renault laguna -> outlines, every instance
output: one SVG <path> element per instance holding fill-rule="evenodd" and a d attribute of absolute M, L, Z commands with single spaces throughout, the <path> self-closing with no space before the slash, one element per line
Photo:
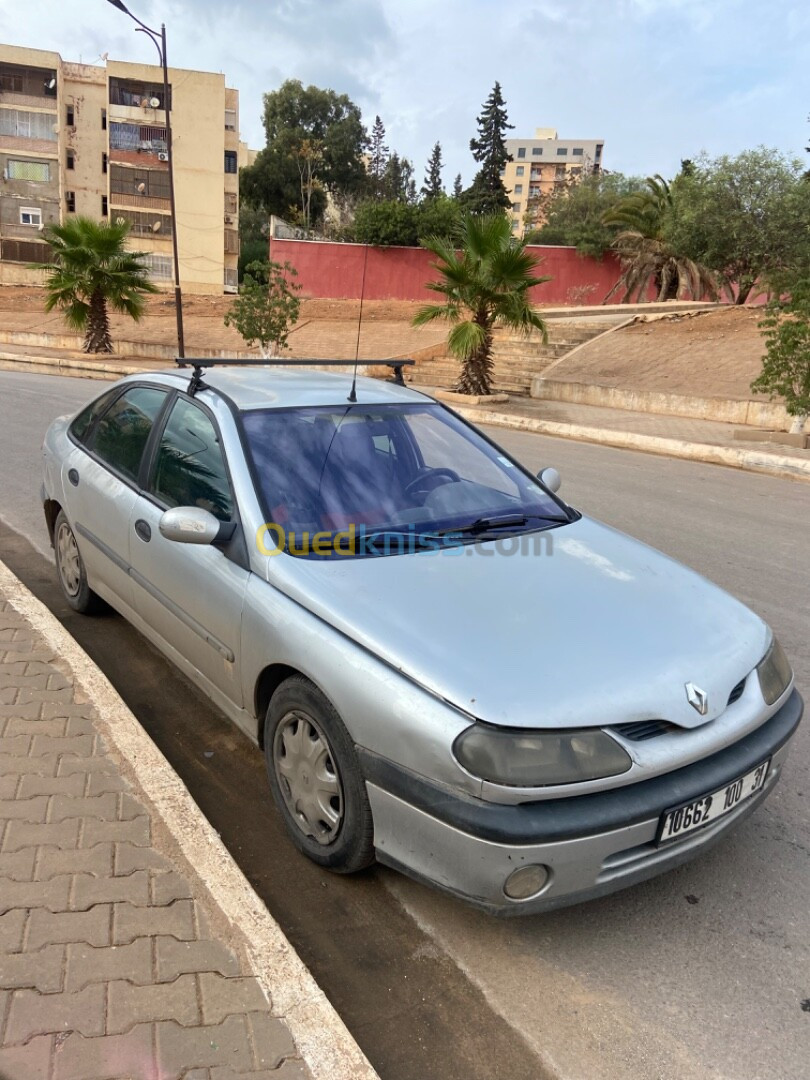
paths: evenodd
<path fill-rule="evenodd" d="M 558 496 L 559 476 L 550 467 L 536 476 L 452 410 L 401 383 L 319 370 L 221 365 L 132 376 L 110 387 L 76 416 L 56 419 L 44 440 L 44 510 L 62 592 L 73 609 L 89 614 L 108 603 L 167 655 L 264 752 L 271 791 L 292 842 L 313 862 L 339 873 L 357 872 L 376 860 L 497 914 L 531 913 L 595 897 L 651 877 L 706 850 L 768 798 L 780 775 L 803 708 L 787 658 L 768 626 L 741 603 L 675 561 L 579 512 Z"/>

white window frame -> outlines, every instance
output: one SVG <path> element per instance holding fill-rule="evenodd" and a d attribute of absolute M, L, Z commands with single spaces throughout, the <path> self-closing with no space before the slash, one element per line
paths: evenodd
<path fill-rule="evenodd" d="M 41 208 L 29 207 L 20 207 L 19 215 L 20 219 L 20 225 L 37 228 L 43 224 L 42 217 L 42 212 Z M 24 220 L 25 215 L 32 220 Z"/>

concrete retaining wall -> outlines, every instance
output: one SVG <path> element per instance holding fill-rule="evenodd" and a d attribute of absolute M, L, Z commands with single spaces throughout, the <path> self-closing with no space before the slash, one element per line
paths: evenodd
<path fill-rule="evenodd" d="M 625 389 L 549 379 L 541 375 L 532 379 L 530 394 L 534 398 L 664 415 L 677 416 L 751 426 L 772 430 L 789 430 L 792 421 L 782 404 L 765 401 L 739 400 L 682 395 L 660 392 Z"/>

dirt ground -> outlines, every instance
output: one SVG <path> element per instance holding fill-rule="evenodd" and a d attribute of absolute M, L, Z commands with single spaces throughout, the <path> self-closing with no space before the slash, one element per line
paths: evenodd
<path fill-rule="evenodd" d="M 555 380 L 585 382 L 602 386 L 738 399 L 751 399 L 750 382 L 760 373 L 764 344 L 757 325 L 763 314 L 762 308 L 729 308 L 635 324 L 595 340 L 555 367 L 548 375 Z"/>
<path fill-rule="evenodd" d="M 289 339 L 290 357 L 353 358 L 357 347 L 357 328 L 360 311 L 360 301 L 304 300 L 301 304 L 300 318 Z M 361 359 L 406 355 L 442 342 L 447 332 L 444 326 L 413 328 L 409 323 L 420 303 L 404 301 L 366 301 L 363 306 L 359 351 Z M 244 343 L 236 331 L 224 325 L 223 320 L 233 301 L 233 296 L 199 296 L 183 294 L 184 331 L 188 356 L 194 348 L 245 349 Z M 43 312 L 43 289 L 29 286 L 1 286 L 0 291 L 0 330 L 54 334 L 70 333 L 58 312 Z M 176 321 L 173 295 L 165 293 L 148 298 L 146 316 L 139 323 L 111 313 L 112 334 L 115 341 L 172 345 L 176 339 Z"/>

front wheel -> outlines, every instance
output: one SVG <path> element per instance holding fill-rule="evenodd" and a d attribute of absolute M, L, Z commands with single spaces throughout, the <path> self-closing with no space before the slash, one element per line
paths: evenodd
<path fill-rule="evenodd" d="M 354 873 L 374 862 L 373 822 L 365 786 L 350 736 L 333 706 L 313 684 L 301 676 L 294 676 L 284 682 L 273 695 L 265 719 L 264 742 L 268 777 L 273 796 L 293 842 L 300 851 L 317 864 L 338 873 Z"/>
<path fill-rule="evenodd" d="M 75 611 L 85 614 L 93 614 L 103 609 L 103 602 L 99 596 L 90 589 L 84 564 L 71 526 L 64 512 L 60 510 L 54 526 L 54 547 L 58 580 L 65 600 Z"/>

